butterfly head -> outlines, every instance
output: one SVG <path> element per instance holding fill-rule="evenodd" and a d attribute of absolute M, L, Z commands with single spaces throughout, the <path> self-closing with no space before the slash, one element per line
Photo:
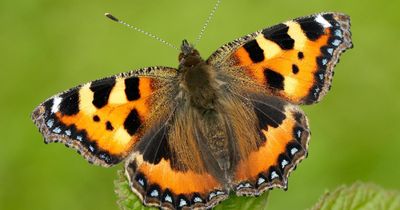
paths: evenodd
<path fill-rule="evenodd" d="M 179 55 L 179 59 L 180 67 L 191 67 L 195 66 L 201 62 L 203 61 L 199 53 L 194 47 L 194 46 L 187 41 L 188 40 L 183 40 L 181 47 L 181 52 Z"/>

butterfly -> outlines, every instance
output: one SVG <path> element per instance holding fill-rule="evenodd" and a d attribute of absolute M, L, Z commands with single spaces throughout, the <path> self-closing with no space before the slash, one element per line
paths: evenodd
<path fill-rule="evenodd" d="M 289 174 L 307 155 L 310 132 L 307 118 L 299 106 L 313 104 L 320 101 L 330 89 L 334 68 L 342 52 L 352 47 L 349 16 L 339 13 L 320 13 L 285 22 L 247 35 L 224 45 L 215 51 L 206 61 L 186 39 L 182 42 L 178 68 L 156 66 L 135 70 L 80 85 L 47 99 L 33 111 L 32 118 L 45 139 L 45 143 L 60 142 L 76 150 L 92 164 L 108 167 L 124 162 L 126 175 L 131 189 L 146 205 L 159 207 L 163 209 L 197 209 L 211 208 L 226 198 L 233 192 L 241 196 L 257 196 L 272 188 L 287 188 Z"/>

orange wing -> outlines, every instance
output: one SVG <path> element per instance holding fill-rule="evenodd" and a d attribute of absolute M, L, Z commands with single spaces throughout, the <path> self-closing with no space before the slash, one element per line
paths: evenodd
<path fill-rule="evenodd" d="M 36 108 L 32 114 L 32 118 L 45 138 L 45 143 L 55 142 L 59 141 L 78 150 L 89 162 L 104 166 L 109 166 L 120 162 L 130 153 L 133 147 L 140 139 L 150 123 L 157 118 L 157 113 L 168 112 L 174 92 L 174 86 L 177 73 L 176 69 L 164 67 L 151 67 L 102 79 L 79 86 L 57 95 L 47 100 Z"/>
<path fill-rule="evenodd" d="M 338 61 L 340 54 L 347 49 L 352 47 L 350 28 L 350 20 L 347 15 L 336 13 L 322 13 L 314 15 L 300 18 L 259 31 L 234 41 L 222 47 L 213 54 L 208 60 L 209 63 L 218 66 L 222 66 L 221 70 L 232 69 L 240 69 L 249 77 L 258 84 L 267 89 L 270 94 L 282 97 L 291 102 L 297 104 L 309 104 L 317 102 L 326 94 L 330 87 L 334 67 Z"/>

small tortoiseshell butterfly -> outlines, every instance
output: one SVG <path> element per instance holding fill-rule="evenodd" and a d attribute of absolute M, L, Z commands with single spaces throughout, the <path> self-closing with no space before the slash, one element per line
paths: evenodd
<path fill-rule="evenodd" d="M 162 67 L 150 67 L 124 73 L 81 85 L 56 95 L 45 101 L 34 110 L 32 117 L 47 142 L 61 142 L 75 150 L 91 163 L 107 167 L 125 161 L 125 172 L 132 190 L 146 205 L 169 209 L 211 208 L 228 197 L 230 191 L 239 195 L 256 196 L 274 187 L 286 189 L 288 175 L 307 154 L 310 132 L 306 116 L 298 106 L 319 102 L 330 88 L 334 68 L 341 53 L 352 46 L 349 16 L 338 13 L 322 13 L 295 19 L 245 36 L 222 46 L 206 60 L 202 59 L 198 51 L 184 39 L 182 44 L 178 68 Z"/>

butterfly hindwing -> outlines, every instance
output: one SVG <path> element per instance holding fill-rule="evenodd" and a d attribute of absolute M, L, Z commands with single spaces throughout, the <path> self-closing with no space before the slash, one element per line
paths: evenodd
<path fill-rule="evenodd" d="M 90 162 L 104 166 L 109 166 L 120 162 L 128 155 L 145 131 L 148 124 L 160 113 L 168 111 L 165 105 L 171 103 L 173 91 L 165 91 L 173 89 L 173 81 L 176 77 L 176 69 L 164 67 L 151 67 L 117 75 L 88 83 L 71 89 L 55 96 L 47 100 L 36 108 L 32 114 L 32 118 L 44 137 L 46 143 L 59 141 L 67 146 L 73 147 Z"/>
<path fill-rule="evenodd" d="M 334 67 L 338 61 L 340 54 L 347 49 L 352 47 L 350 28 L 350 20 L 348 16 L 340 13 L 323 13 L 299 18 L 259 31 L 236 40 L 223 46 L 208 59 L 208 63 L 219 66 L 222 62 L 228 64 L 223 69 L 238 68 L 258 84 L 265 88 L 270 94 L 282 97 L 291 102 L 297 104 L 311 104 L 320 101 L 330 87 Z"/>
<path fill-rule="evenodd" d="M 234 185 L 233 188 L 238 195 L 259 195 L 263 192 L 273 187 L 286 188 L 288 175 L 301 160 L 305 158 L 308 148 L 308 144 L 310 133 L 306 117 L 298 107 L 273 96 L 259 95 L 251 98 L 255 113 L 259 124 L 258 127 L 262 144 L 259 145 L 257 150 L 252 151 L 247 157 L 240 160 L 236 167 L 233 180 Z"/>
<path fill-rule="evenodd" d="M 129 181 L 131 188 L 146 205 L 161 207 L 164 209 L 175 209 L 210 208 L 229 196 L 221 179 L 214 173 L 210 167 L 214 163 L 207 160 L 207 153 L 204 153 L 195 134 L 198 131 L 194 125 L 197 121 L 190 117 L 191 111 L 185 112 L 181 106 L 177 105 L 179 108 L 161 117 L 159 122 L 154 124 L 142 138 L 135 148 L 133 153 L 126 162 L 125 169 L 126 175 Z"/>

